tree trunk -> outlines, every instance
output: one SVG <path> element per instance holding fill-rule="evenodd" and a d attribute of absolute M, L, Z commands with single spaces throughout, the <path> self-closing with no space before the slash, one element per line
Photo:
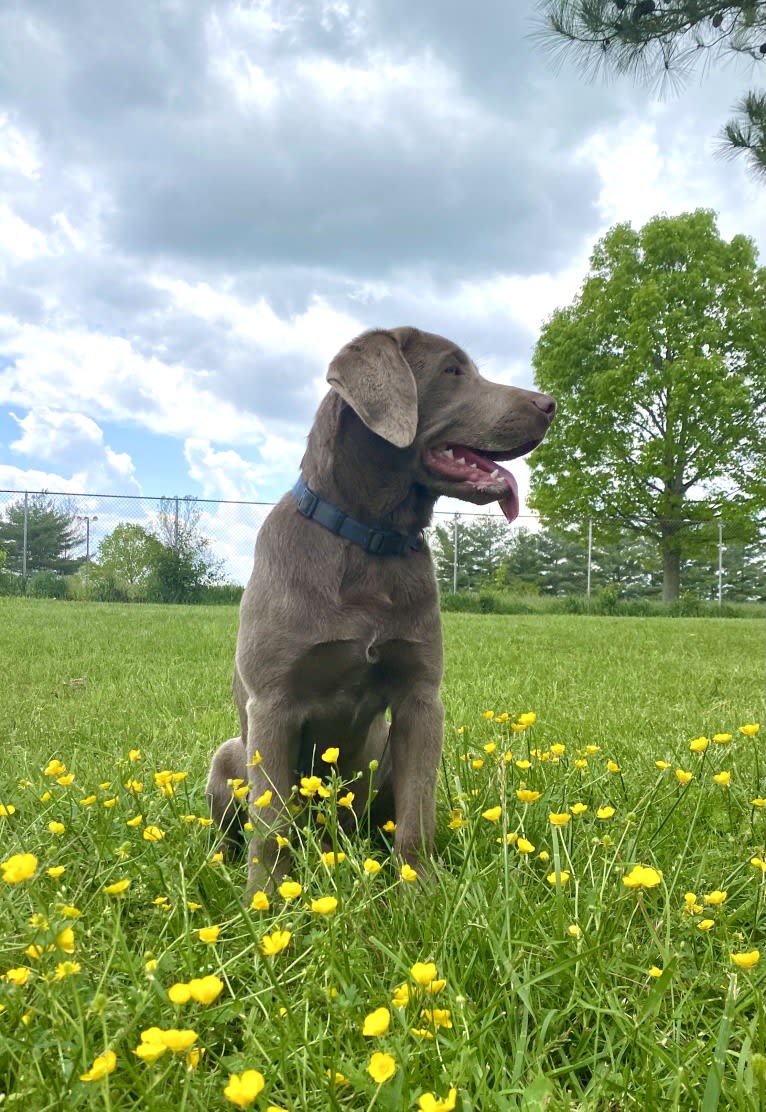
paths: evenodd
<path fill-rule="evenodd" d="M 671 603 L 677 601 L 680 595 L 680 547 L 674 536 L 663 538 L 662 550 L 663 564 L 663 603 Z"/>

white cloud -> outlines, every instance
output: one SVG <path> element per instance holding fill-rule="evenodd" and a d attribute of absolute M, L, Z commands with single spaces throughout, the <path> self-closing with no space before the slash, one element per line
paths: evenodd
<path fill-rule="evenodd" d="M 58 489 L 82 491 L 106 491 L 118 489 L 124 493 L 137 493 L 138 489 L 132 460 L 128 454 L 116 452 L 105 443 L 102 429 L 92 419 L 81 413 L 64 412 L 43 407 L 21 417 L 11 414 L 21 432 L 21 436 L 9 445 L 12 452 L 56 465 L 70 471 L 70 478 L 59 480 L 65 484 Z M 38 475 L 36 471 L 23 472 L 15 468 L 17 483 L 22 481 L 25 489 L 31 489 L 30 482 Z M 33 489 L 51 489 L 50 483 Z"/>

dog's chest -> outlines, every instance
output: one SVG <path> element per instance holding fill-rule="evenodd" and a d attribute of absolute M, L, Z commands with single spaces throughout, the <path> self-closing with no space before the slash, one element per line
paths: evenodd
<path fill-rule="evenodd" d="M 318 700 L 332 699 L 356 704 L 370 700 L 377 704 L 387 704 L 398 693 L 407 688 L 420 673 L 422 654 L 420 645 L 405 640 L 390 638 L 380 639 L 371 632 L 363 638 L 329 641 L 313 645 L 301 654 L 291 670 L 289 685 L 292 693 Z"/>

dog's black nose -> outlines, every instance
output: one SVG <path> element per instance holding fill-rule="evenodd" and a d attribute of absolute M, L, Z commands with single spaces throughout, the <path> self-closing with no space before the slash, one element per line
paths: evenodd
<path fill-rule="evenodd" d="M 533 399 L 535 406 L 552 419 L 554 415 L 556 407 L 556 403 L 554 398 L 544 393 L 536 393 Z"/>

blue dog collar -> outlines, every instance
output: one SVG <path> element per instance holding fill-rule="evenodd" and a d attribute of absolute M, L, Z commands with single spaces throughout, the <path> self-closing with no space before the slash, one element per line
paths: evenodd
<path fill-rule="evenodd" d="M 391 530 L 370 527 L 355 520 L 310 490 L 301 475 L 292 489 L 299 512 L 305 517 L 318 523 L 336 535 L 357 545 L 372 554 L 382 556 L 402 556 L 413 550 L 421 549 L 423 542 L 423 532 L 404 534 Z"/>

